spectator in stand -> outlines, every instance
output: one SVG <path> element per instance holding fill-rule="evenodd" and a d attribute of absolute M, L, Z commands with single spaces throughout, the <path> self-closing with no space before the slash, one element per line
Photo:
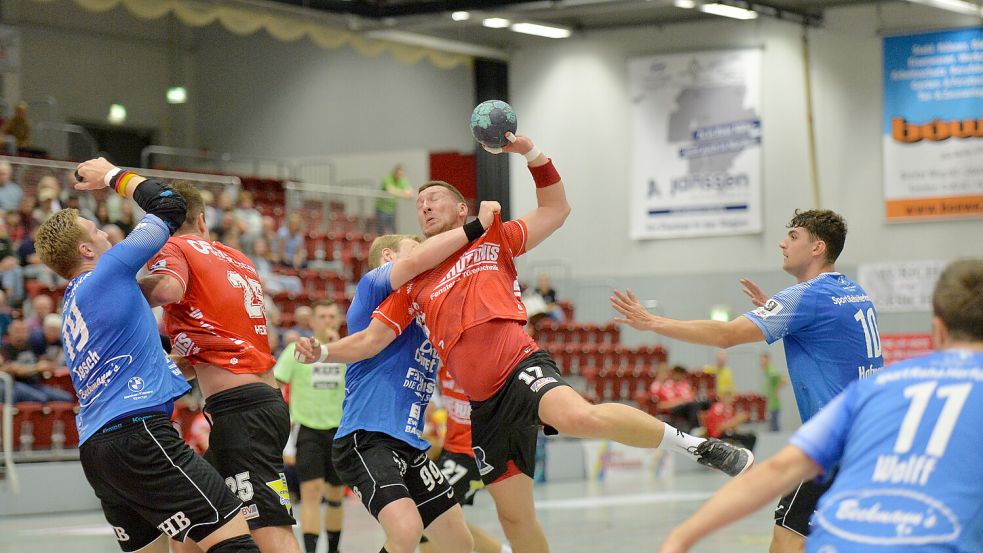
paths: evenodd
<path fill-rule="evenodd" d="M 254 243 L 262 234 L 263 228 L 263 216 L 255 207 L 253 194 L 247 191 L 243 191 L 239 196 L 238 207 L 234 210 L 240 233 L 240 240 L 247 254 L 252 253 Z"/>
<path fill-rule="evenodd" d="M 722 395 L 726 393 L 735 394 L 735 388 L 732 371 L 727 364 L 727 353 L 723 350 L 716 352 L 715 365 L 707 365 L 703 368 L 703 372 L 715 376 L 715 390 L 717 395 Z"/>
<path fill-rule="evenodd" d="M 133 210 L 133 206 L 131 202 L 123 202 L 120 207 L 120 215 L 111 223 L 118 226 L 122 231 L 124 235 L 129 235 L 136 223 L 136 222 Z"/>
<path fill-rule="evenodd" d="M 23 270 L 16 255 L 8 255 L 0 259 L 0 286 L 9 298 L 11 302 L 18 304 L 23 300 L 25 294 Z M 5 296 L 5 303 L 8 298 Z"/>
<path fill-rule="evenodd" d="M 37 197 L 33 195 L 25 195 L 22 198 L 17 211 L 21 217 L 18 223 L 20 231 L 15 241 L 22 240 L 24 236 L 28 235 L 32 229 L 38 226 L 41 223 L 35 219 L 35 212 L 37 205 Z M 11 234 L 15 234 L 11 228 Z"/>
<path fill-rule="evenodd" d="M 302 282 L 298 276 L 278 274 L 274 272 L 274 262 L 268 241 L 262 237 L 257 237 L 253 243 L 253 252 L 249 257 L 253 262 L 261 279 L 265 291 L 273 295 L 282 292 L 297 294 L 301 292 L 303 287 Z"/>
<path fill-rule="evenodd" d="M 22 101 L 16 105 L 14 115 L 9 120 L 4 123 L 3 127 L 0 131 L 8 144 L 7 149 L 8 153 L 15 154 L 24 149 L 29 149 L 31 146 L 31 139 L 32 127 L 28 117 L 28 104 Z"/>
<path fill-rule="evenodd" d="M 757 437 L 753 432 L 740 432 L 740 425 L 747 422 L 749 418 L 746 412 L 738 413 L 734 406 L 734 392 L 726 392 L 719 395 L 718 401 L 712 404 L 704 416 L 704 423 L 707 437 L 716 438 L 731 442 L 753 451 Z"/>
<path fill-rule="evenodd" d="M 43 222 L 47 218 L 61 209 L 57 201 L 57 192 L 50 188 L 39 188 L 38 193 L 38 204 L 34 211 L 33 216 L 35 220 Z"/>
<path fill-rule="evenodd" d="M 110 223 L 102 226 L 102 230 L 107 234 L 107 238 L 111 245 L 115 245 L 124 239 L 125 235 L 120 227 L 114 224 Z"/>
<path fill-rule="evenodd" d="M 95 214 L 90 207 L 94 207 L 92 203 L 88 202 L 84 204 L 79 196 L 75 194 L 69 194 L 65 200 L 66 208 L 77 209 L 82 217 L 92 220 L 96 219 Z M 91 196 L 87 196 L 85 197 L 91 200 Z"/>
<path fill-rule="evenodd" d="M 7 300 L 7 294 L 2 290 L 0 290 L 0 337 L 7 335 L 7 330 L 13 319 L 12 310 Z"/>
<path fill-rule="evenodd" d="M 306 256 L 305 239 L 302 227 L 302 221 L 299 213 L 293 212 L 288 215 L 286 225 L 281 227 L 277 233 L 278 246 L 277 251 L 280 257 L 280 264 L 300 269 L 304 266 Z"/>
<path fill-rule="evenodd" d="M 63 319 L 61 315 L 57 313 L 50 313 L 44 317 L 42 327 L 40 331 L 30 333 L 29 342 L 32 351 L 38 356 L 39 360 L 45 360 L 50 362 L 55 368 L 65 366 L 64 351 L 61 340 L 61 334 Z"/>
<path fill-rule="evenodd" d="M 562 307 L 558 304 L 557 293 L 552 284 L 550 275 L 546 273 L 541 273 L 537 275 L 537 283 L 534 292 L 541 297 L 546 306 L 546 314 L 552 319 L 557 322 L 564 322 L 565 316 Z"/>
<path fill-rule="evenodd" d="M 696 399 L 692 386 L 689 381 L 689 374 L 685 368 L 677 365 L 667 375 L 663 373 L 653 382 L 650 388 L 650 393 L 657 402 L 657 408 L 661 411 L 666 411 L 678 422 L 677 429 L 690 434 L 694 428 L 700 426 L 699 414 L 710 406 L 708 401 Z"/>
<path fill-rule="evenodd" d="M 769 412 L 770 431 L 775 432 L 780 431 L 780 414 L 781 404 L 779 391 L 782 387 L 788 383 L 788 378 L 783 375 L 775 368 L 771 362 L 769 353 L 765 352 L 760 355 L 761 366 L 764 373 L 765 381 L 765 396 L 767 400 L 767 408 Z"/>
<path fill-rule="evenodd" d="M 377 234 L 393 234 L 395 230 L 395 215 L 397 203 L 397 198 L 408 198 L 415 197 L 416 193 L 405 176 L 405 168 L 401 165 L 396 165 L 390 174 L 383 179 L 380 190 L 389 196 L 376 199 L 376 208 Z"/>
<path fill-rule="evenodd" d="M 311 320 L 313 313 L 311 308 L 307 306 L 302 305 L 296 307 L 294 311 L 294 325 L 291 330 L 297 333 L 299 337 L 309 337 L 313 336 L 313 331 L 311 325 Z"/>
<path fill-rule="evenodd" d="M 94 215 L 95 215 L 94 219 L 99 225 L 101 227 L 105 225 L 112 224 L 112 216 L 111 218 L 108 202 L 104 201 L 99 202 L 96 207 Z"/>
<path fill-rule="evenodd" d="M 0 161 L 0 210 L 5 211 L 9 211 L 17 209 L 23 195 L 20 185 L 12 181 L 12 168 L 9 162 L 5 161 Z"/>
<path fill-rule="evenodd" d="M 43 384 L 43 373 L 54 369 L 55 365 L 51 361 L 45 360 L 40 360 L 30 347 L 27 326 L 23 321 L 15 320 L 9 325 L 3 344 L 0 348 L 0 357 L 2 357 L 2 370 L 14 376 L 14 402 L 29 401 L 34 402 L 65 401 L 70 402 L 75 400 L 74 396 L 69 392 Z M 3 387 L 0 385 L 0 400 L 4 394 Z"/>
<path fill-rule="evenodd" d="M 55 312 L 55 303 L 51 296 L 44 294 L 38 294 L 31 299 L 29 313 L 26 313 L 25 321 L 29 333 L 40 333 L 43 327 L 44 317 Z"/>

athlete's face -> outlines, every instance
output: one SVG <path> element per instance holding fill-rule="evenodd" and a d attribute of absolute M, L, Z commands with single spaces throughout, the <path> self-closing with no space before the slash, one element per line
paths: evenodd
<path fill-rule="evenodd" d="M 79 217 L 78 222 L 85 232 L 87 236 L 87 240 L 80 245 L 82 253 L 93 259 L 97 259 L 112 247 L 108 237 L 107 233 L 98 228 L 95 223 L 84 218 Z"/>
<path fill-rule="evenodd" d="M 783 270 L 793 275 L 796 275 L 808 267 L 817 251 L 819 247 L 819 241 L 816 240 L 807 229 L 800 227 L 793 227 L 788 232 L 787 236 L 779 244 L 783 254 Z"/>
<path fill-rule="evenodd" d="M 326 330 L 337 331 L 340 325 L 340 317 L 339 310 L 337 305 L 323 306 L 324 305 L 315 307 L 310 324 L 315 335 L 321 335 Z"/>
<path fill-rule="evenodd" d="M 467 215 L 467 206 L 457 198 L 453 192 L 441 186 L 432 186 L 419 193 L 417 201 L 418 222 L 423 233 L 427 238 L 440 233 L 463 225 Z"/>

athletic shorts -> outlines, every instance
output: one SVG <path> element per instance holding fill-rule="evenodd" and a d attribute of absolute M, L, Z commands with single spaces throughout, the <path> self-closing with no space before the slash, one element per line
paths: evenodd
<path fill-rule="evenodd" d="M 206 458 L 225 479 L 226 484 L 243 502 L 242 512 L 251 530 L 271 526 L 289 526 L 295 524 L 284 471 L 282 452 L 290 435 L 290 424 L 288 408 L 279 390 L 261 382 L 237 387 L 214 394 L 207 399 L 204 410 L 212 426 Z"/>
<path fill-rule="evenodd" d="M 332 445 L 337 428 L 322 430 L 314 429 L 301 425 L 299 429 L 297 440 L 296 469 L 298 480 L 302 482 L 318 479 L 323 479 L 332 486 L 339 486 L 343 484 L 332 463 Z"/>
<path fill-rule="evenodd" d="M 198 542 L 220 528 L 240 511 L 242 502 L 229 492 L 221 476 L 186 444 L 171 424 L 168 416 L 163 413 L 131 416 L 109 423 L 80 446 L 80 459 L 85 476 L 101 502 L 106 519 L 113 528 L 121 549 L 126 552 L 139 550 L 155 540 L 163 533 L 178 541 L 188 538 Z"/>
<path fill-rule="evenodd" d="M 820 476 L 813 480 L 804 481 L 792 492 L 781 499 L 774 513 L 776 525 L 792 531 L 804 537 L 808 536 L 810 532 L 810 519 L 816 508 L 820 497 L 830 488 L 835 477 L 835 472 L 833 477 L 827 478 Z"/>
<path fill-rule="evenodd" d="M 446 511 L 457 505 L 453 489 L 437 466 L 427 456 L 425 452 L 383 433 L 359 430 L 335 440 L 333 447 L 333 459 L 335 467 L 343 482 L 349 486 L 376 520 L 384 507 L 398 499 L 411 498 L 416 505 L 425 528 Z"/>
<path fill-rule="evenodd" d="M 560 386 L 569 386 L 560 375 L 555 363 L 546 351 L 541 350 L 531 354 L 520 362 L 501 388 L 489 399 L 479 402 L 471 401 L 472 443 L 479 472 L 485 485 L 493 483 L 501 478 L 515 473 L 508 465 L 514 465 L 514 469 L 530 477 L 534 476 L 537 439 L 541 423 L 538 416 L 539 403 L 546 392 Z"/>
<path fill-rule="evenodd" d="M 484 487 L 474 457 L 466 454 L 445 451 L 441 452 L 436 462 L 438 467 L 453 488 L 455 497 L 461 505 L 473 505 L 475 492 Z"/>

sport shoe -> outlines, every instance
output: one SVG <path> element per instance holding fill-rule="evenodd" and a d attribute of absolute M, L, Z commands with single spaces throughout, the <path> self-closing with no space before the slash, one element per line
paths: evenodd
<path fill-rule="evenodd" d="M 750 468 L 754 460 L 753 454 L 748 450 L 714 438 L 709 438 L 696 447 L 694 452 L 698 463 L 717 469 L 731 476 L 738 476 Z"/>

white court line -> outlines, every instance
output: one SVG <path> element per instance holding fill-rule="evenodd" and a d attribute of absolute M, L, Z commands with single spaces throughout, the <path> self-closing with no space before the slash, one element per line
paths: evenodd
<path fill-rule="evenodd" d="M 568 510 L 648 504 L 665 503 L 687 501 L 703 501 L 712 496 L 715 492 L 667 492 L 665 493 L 641 494 L 588 497 L 537 501 L 535 504 L 536 510 Z"/>

